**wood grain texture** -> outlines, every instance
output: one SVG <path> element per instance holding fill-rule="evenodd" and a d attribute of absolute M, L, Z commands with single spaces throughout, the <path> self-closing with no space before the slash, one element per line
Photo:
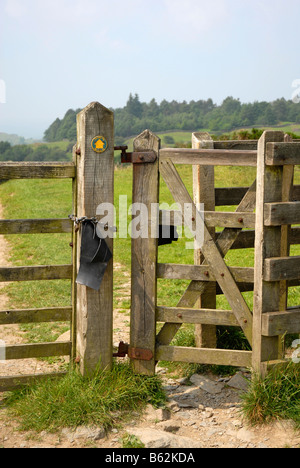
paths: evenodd
<path fill-rule="evenodd" d="M 159 322 L 178 323 L 183 324 L 183 323 L 198 324 L 230 326 L 239 326 L 239 325 L 232 311 L 221 310 L 213 309 L 195 309 L 179 308 L 157 307 L 156 310 L 156 320 Z"/>
<path fill-rule="evenodd" d="M 289 142 L 284 142 L 268 143 L 266 149 L 266 165 L 274 166 L 275 165 L 280 166 L 289 165 L 291 166 L 300 165 L 300 142 L 295 142 L 291 141 Z"/>
<path fill-rule="evenodd" d="M 78 272 L 77 265 L 78 247 L 78 243 L 79 235 L 73 222 L 72 231 L 72 281 L 71 298 L 72 310 L 70 327 L 71 331 L 72 350 L 70 363 L 73 370 L 75 369 L 76 365 L 75 361 L 77 356 L 77 287 L 76 280 Z M 77 189 L 78 185 L 77 174 L 77 143 L 73 147 L 73 153 L 72 151 L 73 160 L 76 170 L 76 174 L 72 182 L 72 214 L 77 218 L 78 208 L 78 196 Z"/>
<path fill-rule="evenodd" d="M 193 198 L 196 206 L 203 205 L 205 219 L 208 226 L 206 215 L 208 211 L 212 214 L 212 219 L 215 212 L 215 170 L 214 166 L 206 166 L 198 165 L 193 167 Z M 217 348 L 217 334 L 216 327 L 212 324 L 205 324 L 195 325 L 195 337 L 196 347 L 201 348 Z M 216 283 L 212 283 L 207 287 L 205 292 L 201 295 L 195 305 L 199 309 L 203 308 L 216 309 Z M 192 134 L 192 149 L 214 149 L 214 143 L 211 137 L 208 133 L 199 133 Z M 194 259 L 194 264 L 200 266 L 205 260 L 200 249 L 198 250 L 195 242 Z M 213 240 L 215 238 L 215 229 L 216 225 L 210 225 L 208 231 Z"/>
<path fill-rule="evenodd" d="M 295 309 L 282 312 L 265 313 L 262 318 L 262 334 L 265 336 L 278 336 L 286 334 L 295 334 L 300 333 L 300 309 Z"/>
<path fill-rule="evenodd" d="M 77 215 L 81 217 L 85 216 L 89 218 L 96 216 L 98 206 L 102 203 L 114 203 L 114 117 L 112 112 L 97 102 L 93 102 L 77 115 L 77 148 L 80 149 L 81 154 L 77 156 Z M 83 374 L 92 373 L 99 367 L 103 369 L 111 368 L 113 350 L 112 341 L 113 319 L 113 259 L 108 264 L 99 292 L 82 285 L 77 284 L 77 356 L 80 360 L 80 369 Z M 103 153 L 99 154 L 93 151 L 91 143 L 96 136 L 103 136 L 107 142 L 107 150 Z M 77 251 L 77 269 L 79 268 L 81 245 L 79 232 Z M 107 245 L 113 253 L 113 239 L 107 239 Z"/>
<path fill-rule="evenodd" d="M 13 282 L 55 280 L 72 279 L 72 265 L 53 265 L 49 266 L 8 267 L 4 267 L 0 268 L 0 282 Z"/>
<path fill-rule="evenodd" d="M 264 281 L 271 282 L 283 281 L 290 280 L 295 280 L 300 279 L 300 256 L 293 257 L 287 257 L 269 258 L 265 259 L 264 266 Z"/>
<path fill-rule="evenodd" d="M 57 356 L 69 356 L 71 352 L 71 342 L 59 342 L 55 343 L 45 343 L 18 345 L 10 345 L 6 346 L 6 360 L 25 359 L 37 358 Z"/>
<path fill-rule="evenodd" d="M 300 224 L 300 201 L 296 202 L 286 202 L 270 203 L 266 203 L 265 210 L 265 216 L 264 220 L 266 226 L 276 226 L 285 225 Z"/>
<path fill-rule="evenodd" d="M 132 238 L 132 251 L 131 270 L 132 274 L 131 291 L 131 320 L 130 343 L 132 347 L 152 350 L 154 358 L 150 361 L 131 360 L 135 372 L 150 375 L 155 374 L 155 347 L 156 325 L 155 313 L 157 296 L 157 287 L 156 270 L 158 250 L 158 239 L 153 237 L 153 232 L 158 232 L 159 218 L 159 213 L 151 213 L 151 204 L 159 204 L 159 181 L 158 160 L 150 164 L 133 165 L 133 192 L 132 203 L 143 203 L 148 209 L 149 217 L 141 220 L 140 227 L 141 231 L 146 230 L 148 234 L 148 238 Z M 140 152 L 141 151 L 153 150 L 158 154 L 160 146 L 160 142 L 159 138 L 147 130 L 134 140 L 134 151 Z"/>
<path fill-rule="evenodd" d="M 214 141 L 214 147 L 215 149 L 238 150 L 250 150 L 257 151 L 258 141 L 256 140 L 229 140 L 225 141 L 221 140 L 223 141 Z"/>
<path fill-rule="evenodd" d="M 71 178 L 75 177 L 75 167 L 73 163 L 69 163 L 57 162 L 54 163 L 50 162 L 22 162 L 12 163 L 0 162 L 0 180 L 21 179 L 56 179 Z"/>
<path fill-rule="evenodd" d="M 214 269 L 205 264 L 197 265 L 169 264 L 157 264 L 157 277 L 167 279 L 188 279 L 194 281 L 212 282 L 216 282 L 217 276 Z M 230 267 L 228 268 L 234 279 L 237 283 L 254 283 L 254 268 L 248 267 Z"/>
<path fill-rule="evenodd" d="M 252 354 L 250 351 L 237 351 L 213 349 L 179 347 L 171 346 L 158 346 L 156 352 L 157 359 L 160 360 L 175 362 L 200 363 L 207 365 L 221 365 L 243 367 L 250 367 Z"/>
<path fill-rule="evenodd" d="M 275 227 L 273 228 L 265 226 L 265 203 L 282 202 L 283 172 L 283 167 L 266 166 L 266 152 L 267 144 L 271 142 L 284 142 L 284 135 L 282 132 L 264 132 L 258 143 L 257 191 L 256 224 L 255 261 L 254 311 L 253 328 L 253 367 L 255 371 L 261 374 L 264 368 L 262 363 L 272 360 L 278 360 L 280 357 L 280 349 L 278 337 L 271 338 L 262 336 L 262 323 L 263 313 L 269 312 L 278 311 L 280 306 L 280 282 L 272 283 L 268 283 L 264 281 L 264 271 L 265 261 L 267 258 L 280 256 L 282 247 L 281 240 L 281 227 Z"/>
<path fill-rule="evenodd" d="M 32 323 L 61 322 L 65 322 L 70 321 L 71 317 L 72 307 L 64 307 L 62 308 L 50 308 L 32 309 L 12 310 L 8 310 L 0 311 L 0 325 Z"/>
<path fill-rule="evenodd" d="M 72 233 L 72 222 L 68 219 L 24 219 L 22 220 L 0 220 L 0 234 L 3 235 L 35 234 L 43 234 L 66 233 Z"/>
<path fill-rule="evenodd" d="M 170 148 L 160 150 L 159 157 L 161 161 L 170 160 L 175 164 L 184 164 L 210 166 L 237 166 L 256 167 L 257 163 L 257 152 L 249 150 L 226 150 L 204 149 L 185 149 Z"/>
<path fill-rule="evenodd" d="M 60 372 L 56 373 L 52 373 L 36 374 L 17 376 L 4 377 L 0 377 L 0 392 L 12 391 L 22 387 L 30 386 L 42 381 L 53 379 L 62 378 L 66 376 L 68 372 Z"/>

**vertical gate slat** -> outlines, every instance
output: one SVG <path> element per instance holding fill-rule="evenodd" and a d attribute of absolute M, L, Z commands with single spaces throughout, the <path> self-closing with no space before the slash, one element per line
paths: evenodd
<path fill-rule="evenodd" d="M 266 337 L 262 336 L 262 318 L 264 313 L 278 311 L 280 307 L 280 282 L 268 282 L 264 281 L 264 263 L 266 258 L 276 257 L 280 257 L 282 248 L 281 239 L 281 226 L 275 227 L 271 227 L 265 226 L 264 221 L 265 203 L 282 201 L 283 175 L 283 168 L 274 166 L 266 166 L 266 147 L 268 142 L 282 142 L 285 135 L 281 132 L 274 132 L 268 131 L 263 134 L 258 144 L 257 185 L 256 229 L 255 252 L 255 274 L 254 297 L 253 324 L 253 367 L 256 372 L 260 373 L 264 373 L 264 363 L 279 359 L 280 349 L 278 337 Z"/>
<path fill-rule="evenodd" d="M 136 372 L 148 375 L 154 374 L 155 370 L 155 353 L 156 319 L 157 277 L 156 279 L 158 243 L 158 239 L 153 237 L 153 233 L 157 230 L 159 221 L 159 211 L 158 207 L 159 199 L 159 179 L 158 158 L 155 163 L 145 164 L 133 164 L 133 198 L 132 203 L 144 204 L 148 211 L 147 219 L 142 219 L 140 227 L 141 233 L 145 227 L 141 224 L 146 223 L 146 227 L 148 234 L 147 238 L 132 239 L 132 277 L 131 310 L 131 332 L 130 343 L 132 348 L 140 348 L 152 350 L 153 358 L 149 361 L 132 360 L 133 367 Z M 153 150 L 158 154 L 160 146 L 160 141 L 158 137 L 147 130 L 134 140 L 134 151 L 145 151 Z M 151 204 L 157 204 L 157 210 L 151 211 Z"/>
<path fill-rule="evenodd" d="M 193 166 L 193 184 L 194 200 L 195 204 L 204 204 L 204 211 L 215 211 L 215 173 L 214 166 Z M 212 325 L 195 325 L 195 334 L 196 346 L 200 348 L 217 348 L 217 333 L 216 326 Z M 216 309 L 216 283 L 211 283 L 206 287 L 206 291 L 202 294 L 196 304 L 196 308 L 200 308 Z M 211 137 L 208 133 L 194 133 L 192 137 L 192 143 L 193 149 L 214 149 L 214 143 Z M 205 260 L 199 249 L 195 249 L 194 254 L 194 261 L 195 265 L 202 265 Z M 212 238 L 215 239 L 215 228 L 209 228 L 208 230 Z"/>

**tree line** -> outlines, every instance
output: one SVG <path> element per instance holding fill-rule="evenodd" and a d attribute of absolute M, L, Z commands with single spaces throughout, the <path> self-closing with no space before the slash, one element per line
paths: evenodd
<path fill-rule="evenodd" d="M 266 102 L 243 103 L 238 99 L 228 97 L 219 105 L 215 104 L 212 99 L 186 102 L 169 101 L 163 100 L 159 105 L 154 98 L 148 103 L 141 102 L 138 95 L 130 95 L 125 107 L 111 110 L 115 113 L 115 136 L 116 144 L 120 144 L 129 137 L 140 133 L 146 128 L 150 128 L 153 132 L 176 131 L 193 131 L 205 129 L 213 133 L 220 133 L 229 132 L 237 128 L 261 126 L 273 126 L 285 122 L 300 122 L 300 105 L 282 98 L 270 103 Z M 74 110 L 69 109 L 62 120 L 57 118 L 44 133 L 44 140 L 50 142 L 60 141 L 64 139 L 71 141 L 76 141 L 76 115 L 81 109 Z"/>
<path fill-rule="evenodd" d="M 10 161 L 14 162 L 21 161 L 70 161 L 72 157 L 72 152 L 73 144 L 71 143 L 65 151 L 57 147 L 50 147 L 45 144 L 25 145 L 17 145 L 13 146 L 8 142 L 0 141 L 0 161 Z"/>

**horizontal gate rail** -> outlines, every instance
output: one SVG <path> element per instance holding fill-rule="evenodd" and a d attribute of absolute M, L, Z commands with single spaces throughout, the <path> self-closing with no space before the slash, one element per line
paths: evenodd
<path fill-rule="evenodd" d="M 70 233 L 72 233 L 73 225 L 71 220 L 67 218 L 63 218 L 61 219 L 31 219 L 9 220 L 0 220 L 0 235 L 42 234 Z"/>
<path fill-rule="evenodd" d="M 11 310 L 4 310 L 0 311 L 0 325 L 36 323 L 66 322 L 71 320 L 72 307 L 63 307 L 61 308 L 47 308 L 33 309 Z"/>
<path fill-rule="evenodd" d="M 156 307 L 156 318 L 157 322 L 198 324 L 211 325 L 234 326 L 239 327 L 238 321 L 232 311 L 224 310 L 196 309 L 180 308 Z"/>
<path fill-rule="evenodd" d="M 296 165 L 300 165 L 300 141 L 296 142 L 286 142 L 266 143 L 266 165 L 275 166 Z"/>
<path fill-rule="evenodd" d="M 265 226 L 276 226 L 285 225 L 300 224 L 300 202 L 283 202 L 279 203 L 265 203 L 265 211 L 264 220 Z"/>
<path fill-rule="evenodd" d="M 300 256 L 296 256 L 294 257 L 289 257 L 269 258 L 265 259 L 264 264 L 264 280 L 272 282 L 276 281 L 289 280 L 300 280 Z"/>
<path fill-rule="evenodd" d="M 285 311 L 281 312 L 277 312 L 265 313 L 262 318 L 262 336 L 279 336 L 285 334 L 285 333 L 294 334 L 300 333 L 300 308 L 295 308 Z"/>
<path fill-rule="evenodd" d="M 36 163 L 32 162 L 12 163 L 8 163 L 2 162 L 0 165 L 0 180 L 21 179 L 54 179 L 75 178 L 76 174 L 76 167 L 74 163 L 54 163 L 40 162 Z"/>
<path fill-rule="evenodd" d="M 72 279 L 73 271 L 72 265 L 52 265 L 50 266 L 43 266 L 1 267 L 0 270 L 0 282 L 19 282 L 36 281 L 53 280 Z"/>
<path fill-rule="evenodd" d="M 70 356 L 71 352 L 71 347 L 72 343 L 69 341 L 64 342 L 47 343 L 29 344 L 7 345 L 5 349 L 6 353 L 6 360 L 13 360 L 24 359 L 39 358 L 59 356 Z"/>
<path fill-rule="evenodd" d="M 204 218 L 207 227 L 241 228 L 250 229 L 255 228 L 255 214 L 246 212 L 224 212 L 206 211 L 200 213 Z M 183 215 L 182 211 L 176 211 L 160 210 L 160 221 L 165 225 L 180 225 L 184 224 Z"/>
<path fill-rule="evenodd" d="M 214 365 L 221 365 L 243 367 L 251 367 L 252 351 L 239 351 L 215 349 L 195 348 L 191 348 L 171 346 L 163 346 L 159 345 L 156 350 L 156 359 L 159 360 L 177 362 L 198 363 Z"/>
<path fill-rule="evenodd" d="M 213 144 L 214 149 L 231 150 L 252 150 L 256 151 L 257 150 L 258 142 L 257 140 L 228 140 L 226 141 L 223 140 L 219 141 L 214 141 Z"/>
<path fill-rule="evenodd" d="M 257 151 L 247 150 L 238 150 L 234 151 L 230 150 L 190 149 L 182 148 L 184 149 L 171 148 L 160 150 L 159 155 L 160 161 L 171 160 L 174 164 L 216 166 L 238 166 L 257 167 Z"/>
<path fill-rule="evenodd" d="M 49 373 L 30 375 L 15 376 L 5 377 L 0 377 L 0 392 L 11 391 L 24 386 L 32 385 L 38 382 L 43 381 L 50 379 L 61 378 L 68 374 L 65 372 L 56 372 L 58 373 L 52 372 L 54 373 Z"/>
<path fill-rule="evenodd" d="M 205 265 L 199 265 L 201 266 L 194 265 L 172 264 L 157 264 L 157 277 L 161 279 L 188 279 L 193 281 L 216 282 L 216 277 L 212 269 Z M 254 268 L 248 267 L 230 267 L 228 268 L 234 279 L 238 283 L 254 283 Z"/>

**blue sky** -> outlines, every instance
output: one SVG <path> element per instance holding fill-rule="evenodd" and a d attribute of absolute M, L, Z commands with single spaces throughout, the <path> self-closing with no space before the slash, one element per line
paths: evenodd
<path fill-rule="evenodd" d="M 291 99 L 293 91 L 292 82 L 300 78 L 299 56 L 300 30 L 300 0 L 104 0 L 0 0 L 0 90 L 6 88 L 5 104 L 0 98 L 0 132 L 15 133 L 27 137 L 41 138 L 44 131 L 56 117 L 62 118 L 69 108 L 81 108 L 96 100 L 108 107 L 124 107 L 130 93 L 138 93 L 142 101 L 149 102 L 153 97 L 160 103 L 163 99 L 185 101 L 212 98 L 218 105 L 228 96 L 240 98 L 242 102 L 269 101 L 282 97 Z"/>

